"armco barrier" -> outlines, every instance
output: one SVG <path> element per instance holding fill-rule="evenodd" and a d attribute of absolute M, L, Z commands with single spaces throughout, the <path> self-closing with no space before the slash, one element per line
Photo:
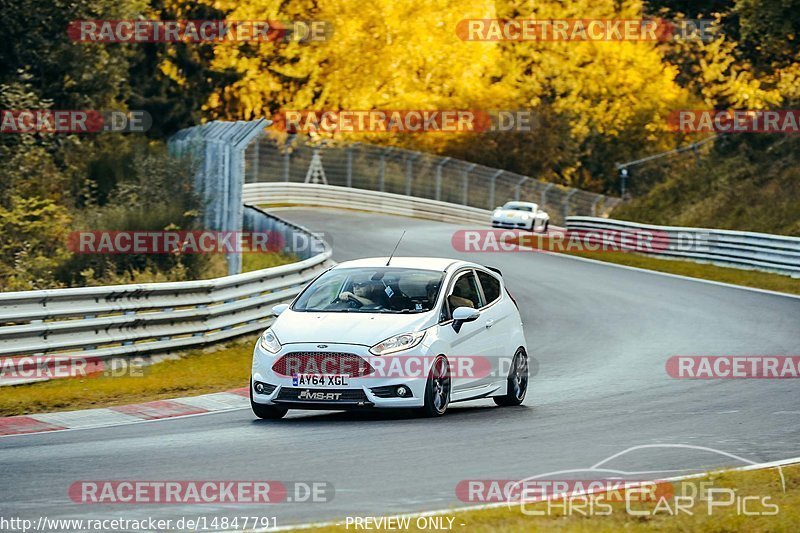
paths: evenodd
<path fill-rule="evenodd" d="M 491 211 L 433 200 L 396 194 L 344 187 L 316 184 L 272 182 L 245 184 L 243 193 L 244 201 L 249 204 L 279 204 L 283 203 L 347 208 L 394 215 L 407 216 L 454 223 L 479 224 L 489 224 L 491 219 Z"/>
<path fill-rule="evenodd" d="M 653 233 L 653 251 L 647 254 L 659 257 L 690 260 L 743 269 L 751 269 L 800 277 L 800 238 L 760 233 L 739 231 L 667 226 L 648 225 L 618 220 L 579 216 L 572 216 L 566 218 L 566 226 L 568 231 L 611 231 L 634 236 L 631 242 L 635 242 L 635 235 L 642 232 Z"/>
<path fill-rule="evenodd" d="M 0 354 L 5 370 L 9 358 L 18 365 L 29 355 L 53 355 L 55 361 L 76 358 L 91 361 L 201 345 L 264 329 L 272 322 L 271 306 L 294 299 L 303 286 L 330 265 L 331 250 L 328 245 L 303 228 L 259 211 L 264 217 L 269 218 L 271 231 L 281 231 L 286 238 L 293 232 L 302 233 L 305 239 L 313 241 L 319 253 L 295 263 L 216 279 L 182 282 L 137 284 L 0 293 Z M 4 379 L 0 384 L 10 383 Z"/>

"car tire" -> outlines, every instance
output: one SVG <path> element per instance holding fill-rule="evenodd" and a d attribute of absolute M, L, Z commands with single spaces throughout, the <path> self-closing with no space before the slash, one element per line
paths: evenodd
<path fill-rule="evenodd" d="M 547 220 L 544 225 L 542 229 L 543 234 L 548 232 L 549 223 L 549 220 Z"/>
<path fill-rule="evenodd" d="M 424 396 L 424 407 L 420 410 L 422 415 L 426 417 L 438 417 L 444 415 L 450 402 L 451 385 L 452 383 L 450 373 L 449 362 L 445 356 L 439 355 L 434 361 L 428 375 Z"/>
<path fill-rule="evenodd" d="M 288 410 L 287 408 L 261 404 L 257 403 L 253 401 L 252 380 L 250 381 L 250 398 L 251 408 L 255 416 L 261 419 L 278 419 L 282 418 L 287 414 Z"/>
<path fill-rule="evenodd" d="M 499 406 L 517 406 L 522 404 L 527 393 L 529 377 L 527 355 L 523 348 L 519 348 L 514 356 L 507 380 L 507 387 L 506 394 L 502 396 L 493 397 L 494 402 Z"/>

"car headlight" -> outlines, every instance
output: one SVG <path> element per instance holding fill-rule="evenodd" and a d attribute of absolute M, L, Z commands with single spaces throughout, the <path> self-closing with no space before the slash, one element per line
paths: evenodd
<path fill-rule="evenodd" d="M 281 349 L 281 345 L 277 337 L 274 333 L 270 327 L 260 336 L 260 346 L 265 350 L 271 353 L 277 353 Z"/>
<path fill-rule="evenodd" d="M 409 349 L 419 344 L 425 336 L 425 331 L 406 333 L 390 337 L 370 348 L 370 352 L 375 355 L 384 355 Z"/>
<path fill-rule="evenodd" d="M 526 214 L 522 214 L 521 217 L 522 220 L 528 220 L 530 219 L 530 215 Z"/>
<path fill-rule="evenodd" d="M 502 215 L 502 211 L 501 211 L 498 210 L 493 212 L 493 217 L 500 217 Z"/>

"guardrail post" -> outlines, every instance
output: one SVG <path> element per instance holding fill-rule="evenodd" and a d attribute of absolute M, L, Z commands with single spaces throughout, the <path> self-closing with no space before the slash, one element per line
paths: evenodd
<path fill-rule="evenodd" d="M 547 193 L 556 185 L 553 183 L 549 183 L 542 192 L 541 195 L 540 207 L 542 208 L 546 205 L 547 199 Z"/>
<path fill-rule="evenodd" d="M 347 158 L 346 177 L 346 186 L 351 189 L 352 186 L 352 177 L 353 149 L 350 145 L 346 149 Z"/>
<path fill-rule="evenodd" d="M 405 192 L 406 196 L 411 196 L 412 189 L 413 175 L 413 162 L 421 155 L 418 153 L 411 155 L 407 155 L 406 160 Z"/>
<path fill-rule="evenodd" d="M 488 209 L 493 210 L 495 206 L 495 195 L 496 179 L 505 172 L 503 170 L 499 170 L 493 174 L 490 178 L 489 199 L 489 204 Z"/>
<path fill-rule="evenodd" d="M 257 139 L 253 146 L 254 153 L 253 178 L 253 182 L 260 182 L 260 159 L 262 143 L 261 144 L 261 139 Z"/>
<path fill-rule="evenodd" d="M 526 177 L 523 177 L 523 178 L 519 180 L 515 186 L 515 201 L 520 201 L 521 191 L 521 185 L 530 178 Z"/>
<path fill-rule="evenodd" d="M 260 161 L 260 143 L 258 140 L 252 145 L 253 155 L 251 169 L 251 175 L 252 177 L 251 182 L 255 183 L 258 182 Z M 247 182 L 247 176 L 245 176 L 245 182 Z"/>
<path fill-rule="evenodd" d="M 242 185 L 245 180 L 244 174 L 245 164 L 245 149 L 237 150 L 229 141 L 225 146 L 226 157 L 228 161 L 227 167 L 230 174 L 226 179 L 226 198 L 228 198 L 227 219 L 225 226 L 227 230 L 236 232 L 236 247 L 240 247 L 241 233 L 243 220 Z M 233 252 L 227 254 L 227 259 L 229 275 L 241 273 L 242 269 L 242 253 Z"/>
<path fill-rule="evenodd" d="M 599 203 L 604 197 L 603 195 L 598 195 L 596 199 L 593 202 L 591 206 L 591 216 L 596 217 L 597 215 L 597 206 Z"/>
<path fill-rule="evenodd" d="M 381 151 L 380 156 L 379 174 L 378 189 L 380 192 L 384 192 L 385 184 L 385 165 L 386 155 L 392 151 L 392 148 L 388 148 Z"/>
<path fill-rule="evenodd" d="M 291 162 L 290 160 L 291 156 L 290 152 L 288 148 L 288 142 L 285 147 L 284 155 L 283 176 L 283 182 L 290 182 L 290 166 Z"/>
<path fill-rule="evenodd" d="M 438 163 L 436 167 L 435 184 L 435 198 L 438 202 L 441 198 L 442 172 L 442 167 L 447 164 L 451 158 L 450 157 L 446 157 Z"/>
<path fill-rule="evenodd" d="M 213 189 L 219 196 L 223 205 L 215 204 L 214 221 L 214 227 L 218 228 L 222 228 L 226 220 L 224 215 L 227 210 L 225 204 L 228 198 L 228 190 L 230 184 L 229 167 L 229 155 L 225 145 L 222 141 L 214 141 L 210 143 L 214 147 L 216 154 L 216 168 L 212 176 L 213 180 Z"/>
<path fill-rule="evenodd" d="M 469 179 L 469 174 L 477 165 L 473 163 L 468 166 L 463 172 L 463 182 L 462 195 L 463 193 L 462 204 L 464 205 L 468 205 Z"/>
<path fill-rule="evenodd" d="M 572 189 L 566 196 L 564 200 L 563 207 L 563 217 L 566 222 L 567 215 L 568 217 L 569 215 L 569 201 L 574 194 L 579 190 L 577 189 Z"/>

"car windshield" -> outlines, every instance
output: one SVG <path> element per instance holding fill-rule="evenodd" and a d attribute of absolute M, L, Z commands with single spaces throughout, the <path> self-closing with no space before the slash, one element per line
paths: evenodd
<path fill-rule="evenodd" d="M 503 206 L 504 209 L 513 210 L 532 212 L 534 211 L 534 207 L 530 205 L 519 204 L 515 203 L 508 203 Z"/>
<path fill-rule="evenodd" d="M 371 268 L 352 268 L 332 269 L 318 278 L 303 291 L 292 306 L 293 311 L 388 313 L 418 313 L 430 311 L 435 305 L 444 276 L 443 272 L 430 270 L 388 267 L 373 267 Z"/>

